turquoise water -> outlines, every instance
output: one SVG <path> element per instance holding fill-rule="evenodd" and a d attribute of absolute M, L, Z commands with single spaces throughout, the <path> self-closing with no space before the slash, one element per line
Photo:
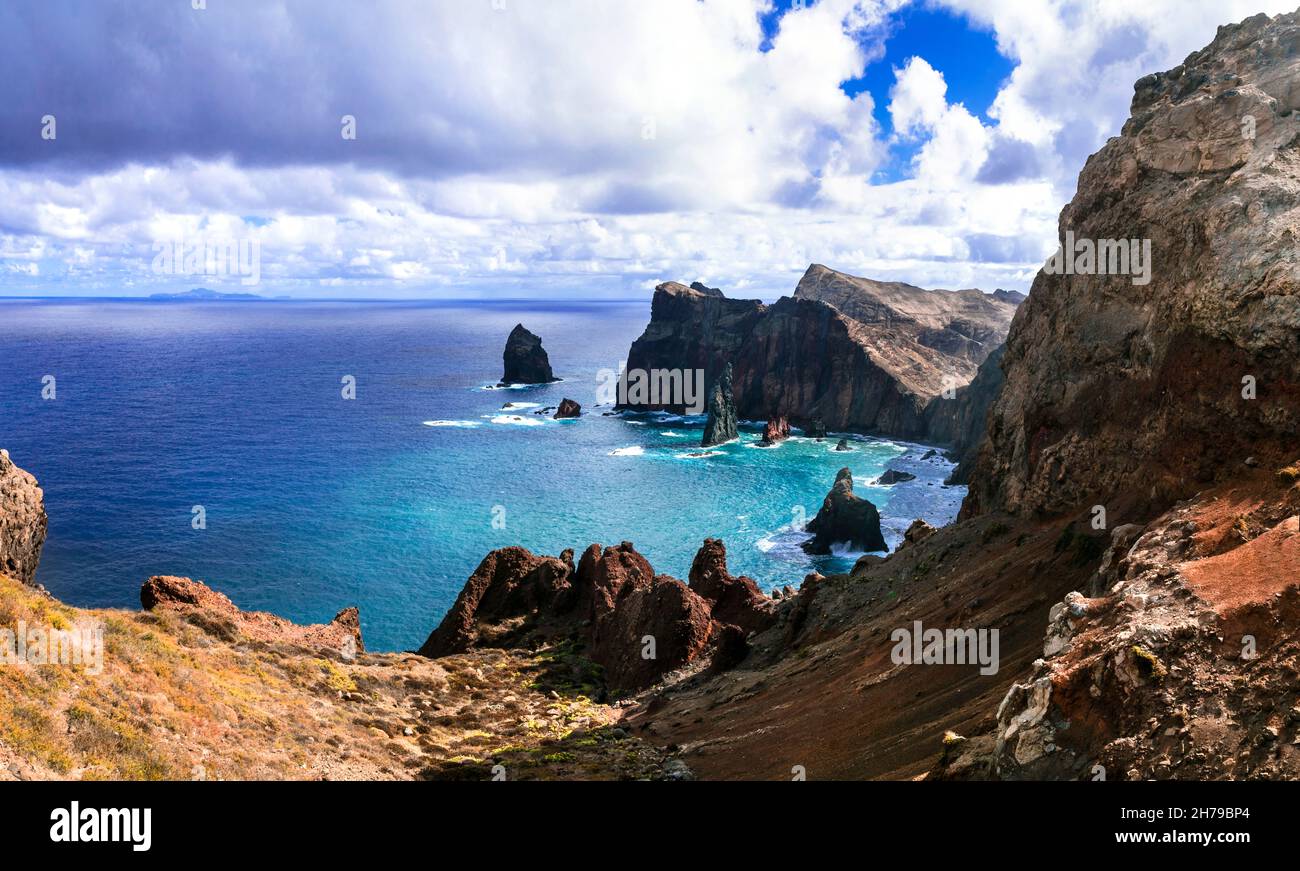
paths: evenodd
<path fill-rule="evenodd" d="M 325 621 L 346 604 L 359 604 L 367 646 L 380 651 L 416 648 L 437 624 L 480 559 L 493 548 L 516 544 L 547 553 L 630 539 L 658 571 L 684 578 L 703 538 L 724 538 L 733 572 L 749 574 L 766 587 L 799 583 L 807 572 L 845 570 L 857 555 L 811 558 L 799 548 L 801 520 L 813 517 L 839 467 L 852 469 L 859 493 L 877 503 L 891 548 L 915 516 L 942 524 L 954 517 L 965 489 L 941 485 L 951 465 L 907 443 L 856 437 L 852 453 L 833 452 L 834 442 L 795 438 L 774 448 L 757 448 L 758 422 L 745 426 L 740 440 L 696 458 L 703 420 L 664 416 L 606 416 L 595 404 L 600 369 L 616 369 L 649 317 L 649 304 L 561 302 L 419 303 L 174 303 L 113 301 L 0 301 L 0 445 L 42 481 L 51 530 L 38 577 L 59 598 L 84 606 L 136 606 L 141 581 L 159 573 L 193 576 L 228 594 L 241 607 L 267 610 L 301 621 Z M 517 321 L 541 335 L 561 383 L 522 389 L 485 389 L 500 376 L 503 339 Z M 582 419 L 558 422 L 532 412 L 568 396 L 584 405 Z M 913 472 L 919 479 L 886 489 L 869 485 L 888 466 Z M 57 398 L 41 399 L 42 377 L 57 378 Z M 356 377 L 356 400 L 340 396 L 345 374 Z M 207 529 L 191 526 L 194 505 L 205 507 Z"/>

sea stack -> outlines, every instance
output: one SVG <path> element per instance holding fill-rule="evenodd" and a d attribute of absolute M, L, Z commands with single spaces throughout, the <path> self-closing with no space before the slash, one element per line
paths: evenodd
<path fill-rule="evenodd" d="M 759 444 L 770 446 L 789 438 L 790 434 L 790 426 L 788 420 L 785 416 L 773 416 L 768 421 L 765 427 L 763 436 Z"/>
<path fill-rule="evenodd" d="M 552 419 L 569 419 L 581 417 L 581 405 L 572 399 L 564 398 L 561 402 Z"/>
<path fill-rule="evenodd" d="M 508 386 L 514 384 L 543 384 L 557 381 L 553 374 L 547 354 L 539 337 L 528 330 L 521 324 L 517 324 L 508 337 L 503 354 L 504 372 L 499 386 Z"/>
<path fill-rule="evenodd" d="M 854 494 L 851 470 L 844 468 L 839 471 L 833 485 L 816 517 L 807 525 L 806 530 L 814 534 L 814 538 L 802 544 L 805 550 L 813 554 L 830 554 L 832 544 L 842 543 L 857 551 L 871 552 L 887 550 L 881 531 L 879 512 L 872 502 Z"/>
<path fill-rule="evenodd" d="M 728 362 L 713 387 L 708 406 L 708 415 L 701 446 L 708 447 L 735 440 L 738 436 L 737 419 L 732 386 L 732 366 Z"/>

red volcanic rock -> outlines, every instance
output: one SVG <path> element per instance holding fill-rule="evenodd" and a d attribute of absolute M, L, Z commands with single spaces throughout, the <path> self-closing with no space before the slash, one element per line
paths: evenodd
<path fill-rule="evenodd" d="M 575 401 L 565 397 L 561 402 L 553 418 L 554 419 L 564 419 L 577 418 L 581 416 L 581 405 Z"/>
<path fill-rule="evenodd" d="M 255 641 L 318 648 L 331 648 L 346 655 L 364 650 L 358 608 L 350 607 L 340 611 L 329 624 L 300 625 L 270 613 L 241 611 L 228 597 L 201 583 L 188 578 L 172 576 L 153 576 L 142 585 L 140 596 L 142 606 L 148 611 L 161 610 L 202 617 L 209 626 L 216 622 Z"/>
<path fill-rule="evenodd" d="M 729 575 L 723 542 L 709 539 L 695 558 L 688 585 L 667 575 L 659 575 L 629 541 L 614 547 L 589 546 L 574 569 L 571 550 L 558 559 L 534 555 L 519 546 L 491 552 L 470 578 L 450 611 L 418 652 L 427 656 L 445 656 L 479 646 L 519 647 L 554 638 L 578 638 L 588 643 L 587 656 L 604 669 L 607 688 L 616 691 L 636 690 L 651 685 L 670 672 L 690 664 L 712 649 L 715 669 L 742 660 L 748 649 L 745 637 L 775 624 L 777 604 L 762 594 L 753 579 Z"/>
<path fill-rule="evenodd" d="M 774 416 L 767 421 L 760 444 L 771 445 L 790 437 L 790 426 L 788 420 L 785 416 Z"/>
<path fill-rule="evenodd" d="M 651 585 L 655 578 L 655 572 L 646 559 L 636 551 L 632 543 L 626 541 L 615 547 L 602 548 L 594 543 L 583 554 L 577 568 L 576 581 L 577 609 L 580 615 L 593 621 L 599 620 L 613 609 L 623 587 L 643 588 Z"/>
<path fill-rule="evenodd" d="M 693 561 L 689 576 L 691 589 L 711 604 L 711 617 L 719 622 L 738 626 L 747 633 L 761 631 L 772 625 L 776 618 L 776 607 L 773 601 L 762 594 L 755 582 L 747 576 L 733 577 L 728 573 L 725 545 L 720 539 L 706 539 Z"/>
<path fill-rule="evenodd" d="M 606 682 L 611 689 L 618 691 L 633 690 L 653 684 L 666 674 L 694 661 L 707 647 L 715 625 L 710 618 L 708 604 L 679 580 L 661 574 L 648 587 L 624 586 L 616 606 L 595 625 L 590 650 L 591 659 L 604 667 Z"/>
<path fill-rule="evenodd" d="M 502 631 L 490 629 L 512 618 L 525 618 L 526 623 L 562 610 L 572 600 L 571 565 L 552 557 L 536 556 L 521 547 L 509 547 L 489 553 L 468 580 L 448 614 L 419 650 L 422 655 L 436 657 L 463 652 L 481 641 L 487 646 L 496 646 L 510 637 Z"/>

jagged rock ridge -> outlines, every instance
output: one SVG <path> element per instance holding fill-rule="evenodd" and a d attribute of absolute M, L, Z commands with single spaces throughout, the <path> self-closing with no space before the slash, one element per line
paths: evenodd
<path fill-rule="evenodd" d="M 434 658 L 481 647 L 526 647 L 557 638 L 580 637 L 585 644 L 589 658 L 603 669 L 608 688 L 618 691 L 641 689 L 713 651 L 715 667 L 730 666 L 744 657 L 746 636 L 772 624 L 775 604 L 760 592 L 754 580 L 727 572 L 725 548 L 720 541 L 706 540 L 691 568 L 689 585 L 667 575 L 659 575 L 629 541 L 614 547 L 589 546 L 575 568 L 572 551 L 565 551 L 559 558 L 535 555 L 518 546 L 491 552 L 472 574 L 453 606 L 418 652 Z"/>

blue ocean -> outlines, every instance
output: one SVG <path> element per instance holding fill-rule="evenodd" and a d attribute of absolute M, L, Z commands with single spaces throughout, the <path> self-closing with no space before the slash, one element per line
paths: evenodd
<path fill-rule="evenodd" d="M 703 538 L 722 537 L 733 573 L 747 573 L 765 587 L 797 585 L 809 571 L 845 571 L 857 555 L 807 556 L 800 548 L 802 521 L 813 517 L 840 467 L 852 469 L 858 493 L 878 504 L 891 548 L 914 517 L 944 524 L 954 518 L 965 488 L 942 486 L 951 464 L 913 444 L 855 436 L 852 453 L 834 452 L 835 442 L 796 438 L 773 448 L 757 447 L 761 423 L 749 422 L 739 442 L 700 452 L 701 420 L 660 415 L 617 416 L 596 405 L 600 370 L 616 370 L 649 318 L 649 300 L 634 302 L 192 302 L 73 300 L 0 300 L 0 446 L 42 482 L 51 525 L 37 580 L 73 605 L 138 607 L 139 584 L 154 574 L 199 578 L 247 609 L 267 610 L 297 621 L 324 622 L 346 605 L 359 605 L 366 643 L 371 650 L 413 650 L 435 627 L 478 562 L 493 548 L 517 544 L 545 554 L 630 539 L 658 571 L 684 578 Z M 542 337 L 560 384 L 489 390 L 501 375 L 503 343 L 516 322 Z M 581 420 L 559 422 L 536 412 L 568 396 L 584 406 Z M 871 486 L 887 466 L 910 472 L 918 479 L 890 487 Z"/>

